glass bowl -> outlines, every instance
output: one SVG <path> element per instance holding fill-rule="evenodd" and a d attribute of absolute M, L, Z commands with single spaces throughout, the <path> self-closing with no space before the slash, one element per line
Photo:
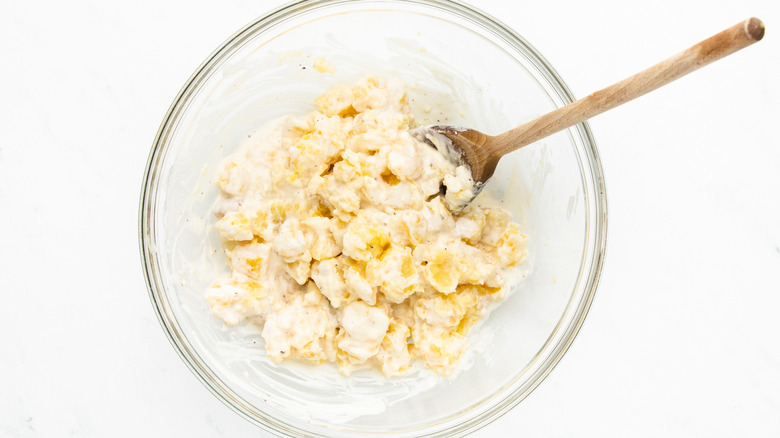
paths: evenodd
<path fill-rule="evenodd" d="M 456 374 L 448 379 L 419 369 L 402 378 L 384 379 L 368 371 L 342 377 L 332 365 L 275 364 L 266 358 L 259 329 L 248 325 L 228 328 L 210 313 L 203 295 L 208 285 L 227 271 L 212 211 L 218 190 L 214 182 L 218 163 L 260 125 L 279 116 L 305 113 L 314 109 L 313 99 L 333 85 L 349 83 L 366 74 L 401 77 L 407 82 L 414 116 L 420 124 L 439 122 L 467 126 L 493 135 L 574 100 L 569 90 L 545 59 L 519 35 L 495 19 L 459 2 L 410 0 L 310 0 L 291 3 L 255 21 L 234 35 L 205 61 L 181 90 L 163 121 L 148 159 L 140 205 L 140 249 L 150 296 L 162 326 L 183 361 L 216 397 L 253 423 L 280 436 L 344 437 L 382 435 L 405 437 L 463 436 L 500 416 L 524 399 L 549 373 L 571 344 L 593 299 L 603 260 L 606 228 L 606 205 L 601 167 L 592 134 L 585 122 L 504 157 L 485 191 L 501 200 L 530 239 L 526 278 L 514 286 L 509 297 L 469 334 L 471 347 Z"/>

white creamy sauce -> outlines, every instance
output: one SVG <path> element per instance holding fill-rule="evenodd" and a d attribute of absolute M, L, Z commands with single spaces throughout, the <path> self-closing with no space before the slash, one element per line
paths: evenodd
<path fill-rule="evenodd" d="M 405 376 L 415 358 L 444 377 L 452 374 L 468 348 L 468 329 L 506 295 L 504 278 L 525 261 L 526 238 L 507 212 L 498 207 L 471 206 L 453 216 L 451 206 L 473 197 L 473 182 L 467 167 L 441 152 L 449 153 L 437 138 L 435 148 L 409 134 L 413 121 L 404 84 L 393 78 L 383 81 L 369 76 L 352 85 L 334 87 L 316 99 L 318 110 L 303 116 L 289 116 L 270 124 L 251 136 L 252 142 L 226 159 L 216 181 L 222 192 L 214 210 L 219 219 L 215 226 L 224 240 L 231 274 L 215 282 L 206 295 L 213 314 L 232 326 L 247 318 L 261 325 L 267 356 L 276 362 L 293 357 L 314 363 L 335 362 L 343 375 L 375 366 L 387 377 Z M 441 185 L 446 186 L 446 197 L 439 196 Z"/>

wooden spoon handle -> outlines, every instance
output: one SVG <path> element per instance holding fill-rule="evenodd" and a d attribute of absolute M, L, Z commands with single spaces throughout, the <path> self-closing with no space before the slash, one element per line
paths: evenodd
<path fill-rule="evenodd" d="M 496 136 L 494 141 L 502 146 L 502 150 L 496 150 L 497 156 L 501 156 L 559 131 L 570 127 L 654 90 L 704 66 L 759 41 L 764 36 L 764 25 L 760 19 L 750 18 L 691 47 L 684 51 L 632 76 L 511 130 Z"/>

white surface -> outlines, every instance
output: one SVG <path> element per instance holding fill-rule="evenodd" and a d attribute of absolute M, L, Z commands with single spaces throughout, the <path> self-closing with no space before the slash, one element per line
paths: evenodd
<path fill-rule="evenodd" d="M 608 251 L 600 288 L 587 321 L 568 354 L 542 385 L 517 408 L 473 436 L 779 436 L 780 428 L 780 220 L 780 142 L 776 133 L 780 112 L 780 7 L 775 0 L 728 2 L 662 0 L 640 4 L 610 0 L 516 3 L 499 0 L 475 0 L 471 3 L 510 24 L 549 59 L 578 97 L 599 89 L 753 14 L 767 22 L 767 37 L 757 45 L 592 121 L 605 169 L 609 207 Z M 282 2 L 266 1 L 108 3 L 77 0 L 66 2 L 4 2 L 0 8 L 0 45 L 4 58 L 0 76 L 0 325 L 0 437 L 132 437 L 136 436 L 253 437 L 266 435 L 221 404 L 191 374 L 168 343 L 154 315 L 142 277 L 137 244 L 137 205 L 144 165 L 157 128 L 176 93 L 203 59 L 237 29 Z"/>

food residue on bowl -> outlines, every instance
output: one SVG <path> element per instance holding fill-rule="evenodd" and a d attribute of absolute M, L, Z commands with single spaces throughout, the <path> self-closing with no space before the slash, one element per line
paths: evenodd
<path fill-rule="evenodd" d="M 323 73 L 334 73 L 338 70 L 335 65 L 323 57 L 318 57 L 313 62 L 313 66 L 318 72 Z"/>
<path fill-rule="evenodd" d="M 217 183 L 222 191 L 215 207 L 216 228 L 223 239 L 231 274 L 215 282 L 205 295 L 212 312 L 230 326 L 246 320 L 261 327 L 267 356 L 277 362 L 293 357 L 317 363 L 335 362 L 343 375 L 375 366 L 387 377 L 404 375 L 416 358 L 440 375 L 450 376 L 468 347 L 468 330 L 507 294 L 508 280 L 526 259 L 526 237 L 504 209 L 473 204 L 453 216 L 439 188 L 444 184 L 447 197 L 459 197 L 471 186 L 469 170 L 459 168 L 434 149 L 410 135 L 413 122 L 404 84 L 399 80 L 368 77 L 351 86 L 336 86 L 315 100 L 319 109 L 306 115 L 285 117 L 264 127 L 251 136 L 252 141 L 224 161 Z"/>

